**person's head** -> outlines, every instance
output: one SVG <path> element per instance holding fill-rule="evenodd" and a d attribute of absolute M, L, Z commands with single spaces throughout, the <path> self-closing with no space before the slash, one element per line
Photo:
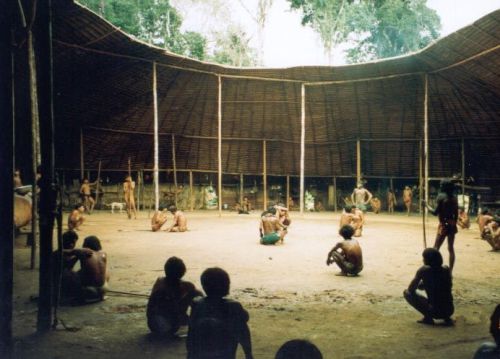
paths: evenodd
<path fill-rule="evenodd" d="M 243 197 L 244 202 L 245 201 L 248 201 L 248 197 L 244 196 L 246 197 Z"/>
<path fill-rule="evenodd" d="M 362 182 L 358 182 L 357 184 L 357 188 L 359 189 L 363 188 L 363 183 Z"/>
<path fill-rule="evenodd" d="M 344 225 L 340 228 L 339 233 L 343 238 L 347 240 L 351 239 L 355 232 L 353 227 L 349 225 Z"/>
<path fill-rule="evenodd" d="M 90 181 L 86 178 L 84 178 L 83 181 L 84 184 L 88 184 L 89 182 Z"/>
<path fill-rule="evenodd" d="M 159 205 L 158 210 L 160 211 L 162 211 L 166 208 L 162 205 Z"/>
<path fill-rule="evenodd" d="M 267 211 L 267 213 L 274 215 L 275 215 L 277 211 L 275 207 L 273 206 L 274 207 L 269 207 Z"/>
<path fill-rule="evenodd" d="M 100 242 L 100 240 L 95 236 L 89 236 L 84 239 L 83 248 L 87 248 L 96 251 L 100 251 L 102 248 Z"/>
<path fill-rule="evenodd" d="M 201 282 L 204 292 L 210 297 L 219 297 L 221 298 L 226 296 L 229 294 L 230 284 L 230 279 L 228 273 L 224 270 L 215 266 L 214 268 L 209 268 L 204 271 L 201 276 Z"/>
<path fill-rule="evenodd" d="M 443 192 L 449 195 L 452 195 L 454 190 L 454 185 L 451 181 L 447 179 L 443 179 L 440 183 L 440 188 L 441 192 Z"/>
<path fill-rule="evenodd" d="M 131 176 L 126 176 L 125 178 L 125 182 L 131 182 L 132 180 Z"/>
<path fill-rule="evenodd" d="M 296 339 L 285 342 L 279 349 L 275 356 L 275 359 L 323 359 L 322 355 L 320 351 L 314 344 L 307 340 L 301 339 Z"/>
<path fill-rule="evenodd" d="M 488 215 L 489 213 L 489 208 L 486 207 L 482 209 L 481 212 L 482 215 Z"/>
<path fill-rule="evenodd" d="M 167 278 L 172 280 L 174 281 L 178 281 L 183 277 L 186 272 L 186 267 L 184 263 L 180 258 L 173 256 L 168 259 L 165 264 L 164 267 L 165 274 Z"/>
<path fill-rule="evenodd" d="M 177 207 L 174 205 L 170 205 L 168 208 L 168 209 L 173 215 L 176 211 L 177 213 Z"/>
<path fill-rule="evenodd" d="M 76 232 L 72 230 L 68 230 L 63 234 L 62 239 L 62 243 L 63 249 L 73 249 L 75 246 L 78 239 L 78 236 Z"/>
<path fill-rule="evenodd" d="M 459 213 L 463 213 L 465 210 L 466 209 L 462 206 L 460 206 L 458 207 Z"/>
<path fill-rule="evenodd" d="M 85 209 L 84 205 L 81 203 L 78 204 L 74 206 L 74 210 L 79 210 L 77 211 L 83 212 Z"/>
<path fill-rule="evenodd" d="M 350 213 L 352 211 L 353 207 L 352 205 L 346 205 L 344 206 L 344 210 L 346 213 Z"/>
<path fill-rule="evenodd" d="M 14 172 L 14 176 L 16 177 L 20 177 L 20 171 L 17 167 Z"/>
<path fill-rule="evenodd" d="M 491 320 L 490 325 L 490 332 L 498 346 L 500 346 L 500 304 L 498 304 L 495 309 L 490 319 Z"/>
<path fill-rule="evenodd" d="M 429 265 L 432 268 L 439 268 L 441 267 L 443 263 L 443 259 L 441 254 L 437 249 L 433 248 L 426 248 L 423 252 L 423 261 L 425 265 Z"/>

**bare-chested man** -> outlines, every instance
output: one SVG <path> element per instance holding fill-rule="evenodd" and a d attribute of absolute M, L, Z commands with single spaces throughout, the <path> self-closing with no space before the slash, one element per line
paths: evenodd
<path fill-rule="evenodd" d="M 364 188 L 362 183 L 358 183 L 357 188 L 356 187 L 351 195 L 351 200 L 353 204 L 364 212 L 367 208 L 367 204 L 371 201 L 372 197 L 372 196 L 371 192 Z"/>
<path fill-rule="evenodd" d="M 359 272 L 363 269 L 362 252 L 361 248 L 357 240 L 351 238 L 353 237 L 354 231 L 351 225 L 343 225 L 339 231 L 339 234 L 345 239 L 342 241 L 337 243 L 328 254 L 326 264 L 329 265 L 333 263 L 337 264 L 341 270 L 340 274 L 346 276 L 350 275 L 357 276 Z"/>
<path fill-rule="evenodd" d="M 252 206 L 250 201 L 249 201 L 248 197 L 245 196 L 243 199 L 242 204 L 242 210 L 247 213 L 248 213 L 252 210 Z"/>
<path fill-rule="evenodd" d="M 165 231 L 170 232 L 184 232 L 188 230 L 187 225 L 187 220 L 183 212 L 177 209 L 176 205 L 172 205 L 167 209 L 174 215 L 173 224 Z"/>
<path fill-rule="evenodd" d="M 479 215 L 478 215 L 476 220 L 478 224 L 480 236 L 484 239 L 484 231 L 486 227 L 486 225 L 492 221 L 494 217 L 492 215 L 488 208 L 484 208 Z"/>
<path fill-rule="evenodd" d="M 127 215 L 129 219 L 132 217 L 132 211 L 135 219 L 137 218 L 134 193 L 135 187 L 135 181 L 132 180 L 131 176 L 127 176 L 123 185 L 124 197 L 127 209 Z"/>
<path fill-rule="evenodd" d="M 273 207 L 276 208 L 276 215 L 279 219 L 280 223 L 284 224 L 283 225 L 288 227 L 291 223 L 291 220 L 288 208 L 283 204 L 282 203 L 279 203 Z"/>
<path fill-rule="evenodd" d="M 468 215 L 464 209 L 464 207 L 459 207 L 458 220 L 457 225 L 461 227 L 463 229 L 469 229 L 470 227 L 470 220 Z"/>
<path fill-rule="evenodd" d="M 151 220 L 151 225 L 153 233 L 154 232 L 159 231 L 162 227 L 167 221 L 168 217 L 167 211 L 164 207 L 160 206 L 158 211 L 155 212 Z"/>
<path fill-rule="evenodd" d="M 277 211 L 275 207 L 272 207 L 263 213 L 261 218 L 259 232 L 260 230 L 260 243 L 266 245 L 275 244 L 279 242 L 283 244 L 286 233 L 287 227 L 281 223 L 276 213 Z"/>
<path fill-rule="evenodd" d="M 412 199 L 413 193 L 412 189 L 408 186 L 405 186 L 405 188 L 403 192 L 403 201 L 407 210 L 407 215 L 409 216 L 411 211 Z"/>
<path fill-rule="evenodd" d="M 75 249 L 71 252 L 76 255 L 80 261 L 81 270 L 78 273 L 81 285 L 80 300 L 81 303 L 88 303 L 103 300 L 109 278 L 109 274 L 107 270 L 107 255 L 102 249 L 99 239 L 93 235 L 85 238 L 82 249 Z"/>
<path fill-rule="evenodd" d="M 495 215 L 494 219 L 487 224 L 484 230 L 484 238 L 491 246 L 494 252 L 495 251 L 500 250 L 500 217 L 496 216 Z"/>
<path fill-rule="evenodd" d="M 438 216 L 439 220 L 438 232 L 436 238 L 434 246 L 435 249 L 439 250 L 445 239 L 448 239 L 449 263 L 450 271 L 453 271 L 455 260 L 454 244 L 455 234 L 457 233 L 458 203 L 457 198 L 453 195 L 454 185 L 450 180 L 442 180 L 440 186 L 440 192 L 437 198 L 437 207 L 434 209 L 424 202 L 429 210 L 435 215 Z"/>
<path fill-rule="evenodd" d="M 13 184 L 14 188 L 22 187 L 23 186 L 21 178 L 20 171 L 19 169 L 15 169 L 13 179 Z"/>
<path fill-rule="evenodd" d="M 388 213 L 393 214 L 394 212 L 394 208 L 396 204 L 396 197 L 393 190 L 389 188 L 387 191 L 387 199 L 388 209 Z"/>
<path fill-rule="evenodd" d="M 85 219 L 83 215 L 85 208 L 82 204 L 77 204 L 69 215 L 68 218 L 68 230 L 79 230 Z"/>
<path fill-rule="evenodd" d="M 85 178 L 80 188 L 80 193 L 82 198 L 83 204 L 85 208 L 90 215 L 93 210 L 95 205 L 95 201 L 92 196 L 91 193 L 91 186 L 93 186 L 98 182 L 89 183 L 89 180 Z"/>

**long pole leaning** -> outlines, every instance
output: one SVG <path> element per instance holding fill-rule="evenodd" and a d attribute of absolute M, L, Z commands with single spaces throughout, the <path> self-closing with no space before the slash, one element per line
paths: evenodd
<path fill-rule="evenodd" d="M 302 82 L 301 87 L 301 131 L 300 154 L 300 214 L 303 215 L 304 211 L 304 173 L 305 151 L 305 94 L 305 86 Z"/>
<path fill-rule="evenodd" d="M 361 181 L 361 141 L 358 139 L 356 143 L 356 155 L 357 153 L 356 162 L 356 172 L 357 184 L 362 182 Z"/>
<path fill-rule="evenodd" d="M 219 216 L 223 215 L 222 214 L 222 84 L 221 77 L 219 74 L 218 79 L 218 200 L 218 204 Z"/>
<path fill-rule="evenodd" d="M 0 58 L 0 97 L 0 136 L 0 166 L 3 170 L 3 174 L 0 178 L 0 215 L 0 225 L 2 229 L 0 236 L 0 318 L 0 357 L 5 358 L 11 358 L 12 342 L 12 319 L 13 297 L 13 255 L 14 231 L 13 220 L 14 216 L 13 209 L 13 195 L 12 184 L 14 160 L 14 58 L 11 46 L 11 22 L 13 17 L 11 11 L 12 1 L 6 1 L 0 13 L 0 53 L 6 54 Z"/>
<path fill-rule="evenodd" d="M 157 67 L 156 62 L 153 62 L 153 90 L 154 122 L 154 162 L 153 167 L 154 175 L 154 195 L 155 211 L 158 211 L 159 207 L 159 154 L 158 117 L 158 111 L 157 88 Z"/>
<path fill-rule="evenodd" d="M 172 149 L 172 157 L 173 169 L 174 189 L 174 198 L 175 204 L 177 207 L 178 200 L 177 187 L 178 189 L 177 176 L 176 156 L 175 143 L 175 135 L 173 134 L 171 135 Z"/>
<path fill-rule="evenodd" d="M 263 193 L 263 197 L 264 211 L 266 210 L 268 206 L 267 187 L 267 144 L 265 139 L 263 142 Z"/>
<path fill-rule="evenodd" d="M 428 148 L 429 144 L 428 129 L 428 74 L 425 74 L 424 77 L 424 156 L 424 195 L 426 205 L 429 199 L 429 184 L 428 180 L 429 176 L 429 169 Z M 423 224 L 423 242 L 424 248 L 427 248 L 426 231 L 426 218 L 428 211 L 426 206 L 422 212 Z"/>

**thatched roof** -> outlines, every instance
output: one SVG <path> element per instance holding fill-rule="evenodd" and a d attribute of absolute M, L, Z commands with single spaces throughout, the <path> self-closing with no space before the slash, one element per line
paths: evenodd
<path fill-rule="evenodd" d="M 218 75 L 222 75 L 222 168 L 225 173 L 262 174 L 262 140 L 267 140 L 267 172 L 274 175 L 295 175 L 299 174 L 301 104 L 301 84 L 306 82 L 306 176 L 350 176 L 356 174 L 356 140 L 361 139 L 363 173 L 367 176 L 417 177 L 419 172 L 419 142 L 423 137 L 424 99 L 424 73 L 429 75 L 429 98 L 430 177 L 448 176 L 461 171 L 461 142 L 464 138 L 466 153 L 466 174 L 486 178 L 500 178 L 500 166 L 492 165 L 500 162 L 500 10 L 492 13 L 415 54 L 366 64 L 333 67 L 313 66 L 280 69 L 230 68 L 181 57 L 135 40 L 82 6 L 73 3 L 56 7 L 53 22 L 56 121 L 58 125 L 58 167 L 79 168 L 79 130 L 83 127 L 85 166 L 95 169 L 100 159 L 104 169 L 126 169 L 129 156 L 135 169 L 153 167 L 153 115 L 152 70 L 154 60 L 158 65 L 158 93 L 160 134 L 160 168 L 172 168 L 171 135 L 175 135 L 177 169 L 217 170 L 217 97 Z"/>

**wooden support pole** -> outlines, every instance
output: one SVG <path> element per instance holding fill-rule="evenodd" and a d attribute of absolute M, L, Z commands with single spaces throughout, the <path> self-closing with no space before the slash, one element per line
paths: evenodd
<path fill-rule="evenodd" d="M 461 181 L 462 187 L 462 191 L 463 205 L 465 208 L 465 166 L 466 168 L 465 159 L 465 142 L 463 138 L 461 141 L 461 171 L 462 183 Z"/>
<path fill-rule="evenodd" d="M 268 203 L 267 192 L 267 156 L 266 152 L 267 152 L 266 144 L 266 140 L 264 140 L 263 143 L 263 193 L 263 201 L 264 211 L 267 210 Z"/>
<path fill-rule="evenodd" d="M 138 169 L 137 174 L 137 210 L 140 210 L 141 196 L 141 186 L 142 182 L 141 173 Z"/>
<path fill-rule="evenodd" d="M 222 84 L 221 77 L 219 74 L 218 79 L 218 102 L 217 106 L 218 110 L 218 202 L 219 216 L 223 215 L 222 214 Z"/>
<path fill-rule="evenodd" d="M 287 209 L 290 210 L 290 177 L 288 174 L 286 177 L 286 201 Z"/>
<path fill-rule="evenodd" d="M 240 173 L 240 185 L 239 198 L 239 202 L 242 207 L 243 202 L 244 192 L 244 177 L 243 173 Z"/>
<path fill-rule="evenodd" d="M 304 212 L 304 189 L 305 185 L 304 181 L 305 149 L 305 110 L 306 112 L 305 105 L 306 104 L 305 97 L 305 86 L 303 83 L 301 86 L 301 134 L 300 157 L 300 214 L 302 215 Z"/>
<path fill-rule="evenodd" d="M 174 197 L 175 205 L 177 206 L 178 201 L 177 190 L 178 185 L 177 180 L 177 172 L 176 159 L 175 140 L 175 135 L 173 134 L 171 135 L 172 143 L 172 155 L 173 169 L 174 189 Z"/>
<path fill-rule="evenodd" d="M 390 180 L 390 188 L 393 192 L 394 190 L 393 179 L 391 176 L 389 180 Z"/>
<path fill-rule="evenodd" d="M 80 180 L 83 181 L 84 175 L 84 147 L 83 130 L 84 129 L 80 128 Z"/>
<path fill-rule="evenodd" d="M 419 143 L 419 204 L 420 202 L 419 209 L 419 213 L 422 213 L 423 206 L 422 205 L 422 200 L 424 199 L 423 194 L 424 194 L 424 190 L 423 185 L 424 187 L 423 172 L 423 144 L 421 140 Z"/>
<path fill-rule="evenodd" d="M 54 224 L 55 220 L 57 194 L 55 190 L 55 148 L 54 143 L 55 135 L 53 89 L 53 76 L 52 67 L 53 63 L 52 50 L 52 1 L 38 2 L 37 11 L 37 18 L 35 30 L 38 77 L 38 101 L 40 121 L 41 176 L 40 185 L 40 245 L 39 288 L 37 326 L 38 332 L 48 332 L 51 328 L 53 294 L 53 265 L 52 261 Z"/>
<path fill-rule="evenodd" d="M 358 139 L 356 143 L 356 152 L 357 156 L 356 167 L 356 172 L 357 184 L 361 183 L 362 180 L 361 175 L 361 141 Z"/>
<path fill-rule="evenodd" d="M 425 74 L 424 77 L 424 197 L 427 204 L 429 200 L 429 167 L 428 148 L 429 144 L 428 129 L 428 74 Z M 422 213 L 423 223 L 423 240 L 424 248 L 427 248 L 426 233 L 426 217 L 428 213 L 427 205 Z"/>
<path fill-rule="evenodd" d="M 333 179 L 334 193 L 333 198 L 334 196 L 334 211 L 337 212 L 337 179 L 334 175 Z"/>
<path fill-rule="evenodd" d="M 194 205 L 193 180 L 193 172 L 191 171 L 189 171 L 189 177 L 190 195 L 189 199 L 190 205 L 190 211 L 193 211 L 194 209 Z"/>
<path fill-rule="evenodd" d="M 0 178 L 0 215 L 0 225 L 2 229 L 0 233 L 0 348 L 0 358 L 10 358 L 12 350 L 12 324 L 13 302 L 13 279 L 14 245 L 13 206 L 14 200 L 12 186 L 12 181 L 14 170 L 14 65 L 13 47 L 11 45 L 11 22 L 14 17 L 11 10 L 14 2 L 8 1 L 3 4 L 0 14 L 0 52 L 3 56 L 0 60 L 0 102 L 0 155 L 0 166 L 3 172 Z"/>
<path fill-rule="evenodd" d="M 153 62 L 153 90 L 154 122 L 154 163 L 153 167 L 154 175 L 154 195 L 155 211 L 158 211 L 159 207 L 159 147 L 158 124 L 158 112 L 157 89 L 157 66 L 156 62 Z"/>
<path fill-rule="evenodd" d="M 96 204 L 100 203 L 99 202 L 100 187 L 101 177 L 101 160 L 99 160 L 98 165 L 98 170 L 96 184 Z"/>

